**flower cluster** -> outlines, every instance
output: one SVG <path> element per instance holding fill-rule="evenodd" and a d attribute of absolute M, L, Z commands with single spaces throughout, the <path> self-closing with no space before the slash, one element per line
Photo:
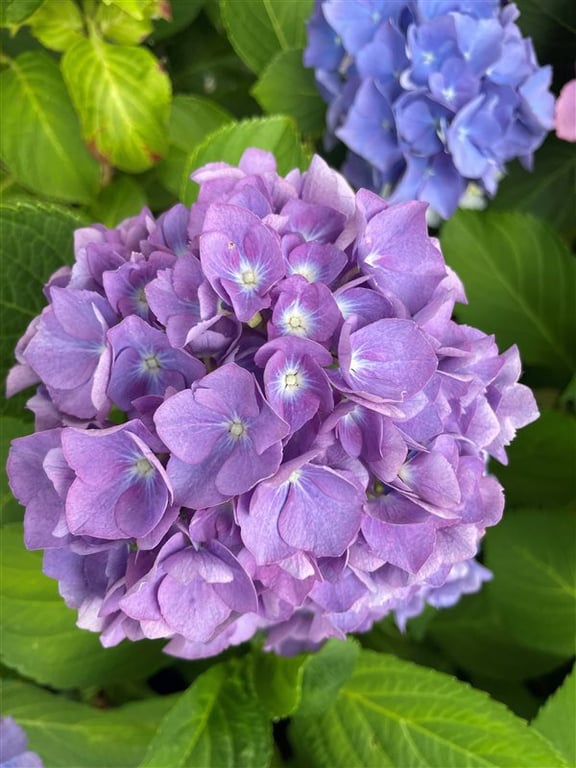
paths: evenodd
<path fill-rule="evenodd" d="M 45 289 L 49 304 L 22 337 L 8 382 L 9 394 L 39 381 L 29 405 L 36 417 L 36 433 L 13 441 L 7 469 L 14 494 L 25 507 L 26 547 L 45 549 L 44 572 L 58 580 L 62 597 L 78 611 L 78 625 L 100 633 L 104 645 L 144 638 L 169 638 L 168 653 L 189 658 L 210 656 L 263 630 L 269 647 L 285 654 L 316 646 L 326 638 L 369 629 L 373 622 L 394 611 L 401 623 L 428 602 L 447 606 L 490 576 L 473 560 L 486 527 L 499 522 L 503 506 L 502 487 L 485 470 L 489 454 L 505 462 L 505 448 L 517 429 L 538 416 L 531 390 L 517 383 L 521 366 L 515 347 L 500 355 L 492 337 L 451 320 L 455 301 L 465 301 L 462 286 L 426 230 L 425 204 L 417 201 L 391 206 L 367 189 L 354 194 L 343 178 L 316 156 L 307 171 L 278 176 L 272 154 L 247 149 L 237 167 L 214 162 L 192 174 L 201 191 L 191 210 L 179 204 L 155 220 L 147 210 L 112 230 L 98 224 L 75 232 L 75 264 L 54 274 Z"/>
<path fill-rule="evenodd" d="M 43 762 L 36 753 L 28 751 L 28 739 L 23 729 L 10 717 L 0 717 L 0 768 L 43 768 Z"/>
<path fill-rule="evenodd" d="M 515 21 L 519 13 L 514 3 L 501 7 L 500 0 L 318 0 L 308 26 L 308 46 L 305 52 L 305 65 L 314 69 L 319 90 L 329 105 L 327 116 L 327 140 L 340 139 L 349 150 L 343 172 L 354 184 L 390 194 L 390 201 L 426 200 L 439 215 L 448 219 L 468 190 L 494 195 L 507 162 L 516 157 L 530 169 L 533 153 L 553 126 L 554 100 L 549 90 L 551 67 L 538 67 L 531 41 L 523 38 Z"/>

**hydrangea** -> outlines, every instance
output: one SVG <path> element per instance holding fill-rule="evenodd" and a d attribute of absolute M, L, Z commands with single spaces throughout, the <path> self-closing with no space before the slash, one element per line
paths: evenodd
<path fill-rule="evenodd" d="M 563 140 L 571 142 L 576 142 L 576 78 L 565 84 L 560 92 L 556 103 L 555 114 L 555 129 L 557 137 Z"/>
<path fill-rule="evenodd" d="M 549 91 L 551 68 L 538 66 L 531 41 L 523 38 L 516 22 L 519 12 L 513 3 L 502 5 L 500 0 L 318 0 L 308 24 L 308 43 L 304 58 L 305 65 L 314 69 L 319 90 L 329 107 L 327 114 L 327 145 L 339 138 L 349 150 L 342 170 L 353 184 L 384 193 L 393 203 L 416 199 L 427 201 L 439 216 L 449 218 L 465 195 L 478 204 L 481 194 L 494 195 L 509 160 L 518 157 L 524 166 L 531 169 L 533 154 L 554 124 L 554 99 Z"/>
<path fill-rule="evenodd" d="M 16 722 L 12 717 L 0 717 L 0 768 L 43 768 L 43 762 L 36 753 L 27 750 L 28 740 L 24 731 Z"/>
<path fill-rule="evenodd" d="M 518 428 L 538 417 L 533 395 L 519 381 L 520 363 L 516 347 L 500 355 L 493 337 L 452 320 L 454 303 L 466 301 L 461 283 L 445 263 L 437 241 L 428 237 L 422 201 L 389 205 L 367 189 L 354 194 L 343 178 L 316 156 L 307 171 L 278 175 L 272 154 L 247 149 L 237 167 L 214 162 L 192 174 L 201 191 L 191 209 L 179 204 L 155 220 L 148 210 L 110 230 L 98 224 L 75 232 L 75 265 L 58 271 L 46 285 L 47 307 L 35 318 L 17 347 L 17 363 L 8 377 L 8 394 L 39 384 L 28 404 L 36 418 L 36 433 L 13 441 L 7 466 L 12 490 L 26 508 L 24 530 L 26 547 L 44 550 L 44 572 L 56 579 L 65 602 L 78 611 L 78 625 L 99 633 L 106 647 L 126 639 L 168 638 L 167 653 L 188 658 L 206 657 L 263 632 L 268 647 L 284 654 L 315 647 L 325 639 L 368 630 L 374 622 L 393 612 L 401 625 L 427 603 L 450 606 L 463 593 L 477 590 L 490 574 L 474 561 L 487 526 L 497 523 L 503 511 L 503 490 L 486 469 L 489 455 L 506 463 L 505 448 Z"/>

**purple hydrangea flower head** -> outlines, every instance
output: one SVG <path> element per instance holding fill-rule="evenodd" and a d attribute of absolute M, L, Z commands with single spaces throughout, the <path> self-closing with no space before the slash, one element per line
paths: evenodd
<path fill-rule="evenodd" d="M 437 242 L 428 236 L 424 202 L 390 204 L 366 189 L 355 194 L 342 176 L 315 157 L 307 171 L 294 170 L 281 178 L 271 154 L 254 149 L 246 151 L 237 167 L 215 162 L 193 173 L 201 191 L 191 210 L 179 204 L 155 220 L 148 210 L 110 230 L 95 224 L 76 233 L 76 264 L 53 275 L 45 291 L 49 305 L 29 326 L 16 349 L 17 364 L 7 380 L 10 393 L 38 384 L 28 405 L 36 417 L 36 432 L 13 441 L 8 462 L 9 484 L 25 510 L 25 546 L 44 550 L 44 572 L 58 581 L 61 596 L 77 613 L 80 627 L 99 633 L 104 646 L 150 638 L 166 638 L 166 652 L 184 658 L 204 658 L 265 632 L 267 647 L 284 654 L 317 647 L 327 638 L 365 631 L 389 613 L 402 625 L 427 604 L 446 607 L 490 577 L 474 560 L 487 527 L 498 523 L 504 508 L 502 487 L 486 470 L 489 455 L 503 463 L 516 430 L 538 417 L 532 392 L 518 381 L 522 369 L 516 347 L 500 353 L 493 337 L 453 321 L 454 305 L 466 300 L 460 280 L 446 266 Z M 483 40 L 474 38 L 452 3 L 431 3 L 420 17 L 394 3 L 370 1 L 344 35 L 361 51 L 373 44 L 369 66 L 377 66 L 377 46 L 406 32 L 414 22 L 438 25 L 417 34 L 449 62 L 458 38 L 443 40 L 439 29 L 465 30 L 470 72 L 489 56 Z M 445 120 L 447 105 L 410 93 L 402 103 L 413 110 L 412 139 L 423 153 L 436 151 L 429 120 Z M 471 21 L 494 26 L 491 3 L 465 4 Z M 331 21 L 345 26 L 350 3 L 335 3 Z M 500 122 L 505 111 L 495 100 L 487 119 Z M 394 16 L 383 32 L 378 15 Z M 446 64 L 445 84 L 458 77 Z M 471 130 L 469 140 L 477 149 L 482 141 Z M 417 162 L 438 164 L 433 153 Z M 389 77 L 387 94 L 398 90 Z"/>
<path fill-rule="evenodd" d="M 28 740 L 24 731 L 12 717 L 0 717 L 0 768 L 43 768 L 43 762 L 37 754 L 28 750 Z"/>
<path fill-rule="evenodd" d="M 517 156 L 528 169 L 534 153 L 554 124 L 554 99 L 550 91 L 551 67 L 538 67 L 530 39 L 524 39 L 516 23 L 518 12 L 515 4 L 503 4 L 497 0 L 457 0 L 442 2 L 423 0 L 389 2 L 369 0 L 317 0 L 308 25 L 308 44 L 303 58 L 306 66 L 314 68 L 319 91 L 328 104 L 326 142 L 329 147 L 339 138 L 349 150 L 343 169 L 356 186 L 369 186 L 395 202 L 417 199 L 428 202 L 436 213 L 447 219 L 453 213 L 470 185 L 493 197 L 508 162 Z"/>

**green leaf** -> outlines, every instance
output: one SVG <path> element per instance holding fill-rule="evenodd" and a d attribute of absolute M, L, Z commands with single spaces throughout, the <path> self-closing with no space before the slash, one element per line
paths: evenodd
<path fill-rule="evenodd" d="M 569 232 L 574 226 L 574 212 L 573 201 L 576 188 L 576 147 L 571 143 L 558 140 L 552 133 L 545 143 L 536 153 L 532 173 L 524 169 L 518 161 L 511 165 L 510 171 L 499 184 L 498 193 L 489 207 L 494 210 L 513 210 L 522 211 L 543 218 L 558 230 Z"/>
<path fill-rule="evenodd" d="M 313 11 L 313 0 L 243 0 L 240 13 L 236 0 L 221 0 L 220 5 L 223 20 L 230 42 L 240 57 L 253 71 L 260 73 L 278 52 L 296 48 L 303 48 L 306 42 L 306 29 L 305 24 Z"/>
<path fill-rule="evenodd" d="M 33 14 L 36 9 L 42 4 L 43 0 L 3 0 L 0 4 L 0 26 L 14 26 L 22 23 Z"/>
<path fill-rule="evenodd" d="M 542 222 L 528 215 L 517 213 L 479 212 L 461 211 L 443 226 L 441 235 L 442 247 L 447 261 L 463 280 L 469 301 L 468 305 L 456 308 L 459 319 L 490 333 L 495 333 L 502 349 L 517 342 L 524 363 L 558 367 L 564 371 L 572 371 L 576 364 L 576 346 L 573 342 L 576 331 L 576 261 L 556 233 Z"/>
<path fill-rule="evenodd" d="M 0 627 L 0 654 L 2 662 L 39 683 L 62 689 L 104 685 L 108 682 L 120 679 L 141 679 L 149 676 L 169 661 L 161 654 L 159 644 L 148 641 L 139 643 L 124 642 L 117 647 L 106 649 L 101 646 L 97 635 L 77 628 L 75 624 L 76 612 L 66 607 L 58 592 L 57 582 L 42 574 L 42 553 L 37 551 L 31 552 L 24 550 L 21 525 L 12 524 L 2 529 L 1 542 L 2 548 L 0 590 L 3 607 L 3 621 Z"/>
<path fill-rule="evenodd" d="M 485 587 L 480 593 L 463 597 L 459 603 L 452 608 L 438 611 L 428 629 L 427 638 L 442 650 L 457 669 L 462 670 L 469 676 L 490 678 L 510 682 L 543 675 L 561 666 L 565 661 L 565 657 L 530 648 L 509 632 L 502 623 L 489 598 L 488 592 Z M 500 588 L 497 582 L 493 589 Z"/>
<path fill-rule="evenodd" d="M 147 203 L 146 195 L 139 184 L 131 176 L 119 175 L 106 187 L 102 190 L 90 209 L 91 217 L 109 227 L 113 227 L 126 218 L 138 214 Z"/>
<path fill-rule="evenodd" d="M 239 668 L 239 662 L 216 665 L 200 676 L 181 697 L 161 723 L 140 768 L 166 766 L 177 768 L 185 766 L 212 766 L 236 768 L 268 766 L 271 755 L 271 735 L 268 719 L 263 712 L 253 691 L 247 685 L 248 681 Z"/>
<path fill-rule="evenodd" d="M 576 500 L 576 476 L 574 470 L 574 456 L 576 452 L 576 419 L 571 415 L 555 410 L 543 411 L 539 419 L 521 430 L 512 444 L 507 450 L 509 461 L 507 466 L 494 463 L 493 470 L 505 487 L 507 507 L 540 507 L 547 508 L 558 506 L 565 506 Z"/>
<path fill-rule="evenodd" d="M 167 157 L 158 165 L 158 177 L 167 189 L 178 195 L 182 176 L 182 169 L 186 161 L 186 156 L 194 150 L 208 135 L 227 123 L 233 121 L 233 116 L 214 102 L 204 97 L 188 95 L 176 95 L 172 104 L 168 133 L 169 133 L 170 148 Z"/>
<path fill-rule="evenodd" d="M 5 471 L 6 464 L 10 443 L 13 439 L 27 434 L 34 430 L 32 425 L 19 419 L 7 416 L 0 416 L 0 465 L 2 468 L 2 473 L 0 477 L 0 526 L 10 522 L 21 522 L 23 515 L 22 507 L 18 503 L 12 496 Z"/>
<path fill-rule="evenodd" d="M 210 162 L 221 161 L 236 165 L 246 148 L 255 147 L 271 152 L 276 156 L 278 173 L 284 174 L 296 167 L 302 167 L 306 162 L 305 153 L 292 120 L 283 116 L 275 116 L 266 118 L 248 120 L 227 125 L 207 137 L 205 141 L 188 157 L 183 169 L 181 180 L 181 198 L 185 204 L 192 204 L 197 196 L 198 186 L 189 179 L 190 172 Z"/>
<path fill-rule="evenodd" d="M 296 714 L 306 716 L 323 712 L 330 707 L 342 686 L 346 683 L 352 673 L 360 652 L 359 645 L 353 641 L 345 642 L 333 639 L 328 641 L 319 651 L 309 657 L 303 669 L 302 688 L 301 700 Z"/>
<path fill-rule="evenodd" d="M 536 719 L 532 722 L 532 726 L 552 743 L 564 757 L 569 765 L 576 765 L 576 730 L 575 726 L 576 720 L 576 667 L 571 672 L 561 686 L 540 710 Z"/>
<path fill-rule="evenodd" d="M 284 657 L 271 653 L 261 653 L 252 655 L 252 673 L 255 689 L 266 712 L 271 719 L 276 720 L 288 717 L 295 711 L 300 702 L 302 694 L 302 681 L 305 663 L 308 657 L 304 655 L 300 655 L 292 657 Z"/>
<path fill-rule="evenodd" d="M 125 768 L 136 765 L 143 755 L 147 745 L 154 733 L 157 723 L 174 703 L 174 697 L 157 697 L 105 711 L 100 710 L 72 701 L 19 681 L 0 681 L 3 714 L 11 716 L 25 729 L 29 742 L 29 749 L 39 754 L 45 765 L 51 768 Z"/>
<path fill-rule="evenodd" d="M 566 765 L 545 739 L 529 729 L 527 723 L 484 694 L 444 674 L 384 655 L 363 651 L 352 676 L 341 690 L 333 706 L 322 715 L 313 717 L 295 717 L 291 732 L 293 745 L 309 767 L 344 768 L 359 766 L 378 768 L 420 768 L 452 766 L 514 768 L 536 768 Z"/>
<path fill-rule="evenodd" d="M 170 81 L 157 60 L 147 49 L 120 45 L 110 45 L 93 36 L 88 40 L 81 40 L 65 52 L 62 62 L 63 75 L 80 118 L 84 136 L 89 145 L 106 161 L 124 171 L 133 172 L 144 171 L 156 163 L 167 151 L 167 132 L 171 95 Z"/>
<path fill-rule="evenodd" d="M 295 119 L 303 133 L 315 137 L 321 136 L 324 130 L 326 106 L 316 86 L 313 70 L 303 67 L 303 49 L 296 49 L 279 52 L 266 68 L 251 92 L 265 112 L 288 114 Z M 289 89 L 285 86 L 289 82 Z"/>
<path fill-rule="evenodd" d="M 48 48 L 59 52 L 64 51 L 84 36 L 84 25 L 83 18 L 77 5 L 73 0 L 45 0 L 41 6 L 27 22 L 31 26 L 34 36 Z"/>
<path fill-rule="evenodd" d="M 8 370 L 14 363 L 14 347 L 30 322 L 46 305 L 46 298 L 41 290 L 52 273 L 66 263 L 71 263 L 73 259 L 73 231 L 84 223 L 74 211 L 57 206 L 44 204 L 16 203 L 0 206 L 0 228 L 2 235 L 0 242 L 0 260 L 2 264 L 3 276 L 0 286 L 0 309 L 2 316 L 0 339 L 0 378 L 3 383 Z M 19 409 L 10 402 L 3 404 L 3 410 L 19 414 Z"/>
<path fill-rule="evenodd" d="M 39 52 L 27 52 L 12 60 L 9 68 L 0 74 L 0 92 L 2 107 L 0 111 L 0 156 L 18 182 L 47 197 L 72 202 L 86 203 L 90 201 L 99 186 L 100 169 L 96 160 L 91 156 L 82 140 L 79 124 L 57 64 L 51 57 Z"/>
<path fill-rule="evenodd" d="M 557 510 L 540 511 L 518 510 L 508 514 L 500 524 L 488 532 L 485 541 L 486 564 L 494 572 L 494 580 L 485 587 L 499 613 L 502 622 L 510 634 L 529 647 L 560 655 L 570 656 L 574 654 L 576 638 L 576 520 L 573 511 Z"/>
<path fill-rule="evenodd" d="M 153 30 L 153 22 L 147 14 L 140 19 L 135 18 L 116 5 L 99 4 L 96 11 L 95 20 L 101 34 L 106 40 L 123 45 L 137 45 L 145 40 Z"/>

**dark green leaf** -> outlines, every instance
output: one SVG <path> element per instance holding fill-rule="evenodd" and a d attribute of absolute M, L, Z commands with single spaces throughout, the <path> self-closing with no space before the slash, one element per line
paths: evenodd
<path fill-rule="evenodd" d="M 167 54 L 175 92 L 180 92 L 201 94 L 214 100 L 237 116 L 251 116 L 258 110 L 258 106 L 248 92 L 254 81 L 254 76 L 237 56 L 225 37 L 217 33 L 213 26 L 201 15 L 191 27 L 167 42 Z"/>
<path fill-rule="evenodd" d="M 505 487 L 507 507 L 541 507 L 565 506 L 576 499 L 576 474 L 574 468 L 574 457 L 576 453 L 576 420 L 573 416 L 557 411 L 543 411 L 540 419 L 521 430 L 508 450 L 509 463 L 506 467 L 496 463 L 491 467 Z"/>
<path fill-rule="evenodd" d="M 576 669 L 573 669 L 560 687 L 539 712 L 537 718 L 531 723 L 533 727 L 550 741 L 564 757 L 569 765 L 576 765 Z"/>
<path fill-rule="evenodd" d="M 159 721 L 174 702 L 174 697 L 157 697 L 105 711 L 100 710 L 72 701 L 19 681 L 3 681 L 2 686 L 2 710 L 4 715 L 10 715 L 24 728 L 29 739 L 29 749 L 36 752 L 49 768 L 125 768 L 136 765 L 143 755 Z"/>
<path fill-rule="evenodd" d="M 0 376 L 3 386 L 7 371 L 15 362 L 13 354 L 14 348 L 30 321 L 41 312 L 47 301 L 41 289 L 52 273 L 66 263 L 71 263 L 73 259 L 73 231 L 83 223 L 76 213 L 68 209 L 46 204 L 17 203 L 0 207 L 0 228 L 2 235 L 0 246 L 0 256 L 3 272 L 0 288 L 0 310 L 2 314 L 0 341 Z M 3 408 L 19 415 L 19 411 L 14 410 L 9 401 Z"/>
<path fill-rule="evenodd" d="M 424 768 L 452 766 L 514 768 L 540 768 L 566 765 L 548 742 L 529 729 L 527 723 L 484 694 L 444 674 L 387 656 L 363 650 L 353 675 L 340 691 L 334 705 L 322 715 L 313 717 L 294 717 L 291 743 L 310 767 L 343 768 L 358 766 L 369 768 Z"/>
<path fill-rule="evenodd" d="M 170 81 L 157 60 L 147 49 L 121 45 L 110 45 L 92 36 L 89 40 L 81 40 L 66 51 L 62 61 L 63 75 L 80 118 L 85 139 L 94 150 L 109 163 L 125 171 L 134 172 L 144 171 L 156 163 L 167 151 L 167 130 L 171 97 Z"/>
<path fill-rule="evenodd" d="M 502 349 L 517 342 L 524 363 L 553 366 L 565 371 L 572 371 L 576 363 L 576 346 L 573 342 L 576 332 L 576 261 L 556 233 L 542 222 L 528 215 L 517 213 L 478 212 L 460 211 L 443 226 L 441 237 L 443 250 L 449 265 L 454 268 L 463 281 L 469 301 L 467 306 L 457 307 L 458 318 L 496 336 Z"/>
<path fill-rule="evenodd" d="M 267 113 L 281 113 L 291 115 L 296 121 L 301 131 L 314 137 L 321 136 L 324 130 L 326 106 L 316 86 L 313 70 L 303 67 L 303 49 L 297 49 L 279 52 L 263 72 L 252 92 L 258 102 Z"/>
<path fill-rule="evenodd" d="M 131 176 L 119 175 L 107 186 L 101 192 L 90 208 L 90 215 L 97 221 L 109 227 L 114 227 L 123 219 L 137 214 L 147 203 L 146 195 L 139 184 Z"/>
<path fill-rule="evenodd" d="M 158 177 L 167 189 L 177 195 L 180 188 L 183 167 L 186 161 L 186 156 L 192 152 L 208 135 L 234 119 L 231 115 L 216 103 L 204 97 L 189 95 L 176 95 L 172 104 L 169 127 L 169 135 L 170 147 L 167 157 L 158 165 Z"/>
<path fill-rule="evenodd" d="M 271 736 L 269 723 L 254 693 L 248 686 L 248 679 L 242 674 L 239 663 L 231 662 L 215 666 L 200 676 L 181 697 L 177 703 L 162 721 L 140 767 L 157 768 L 162 765 L 177 768 L 203 766 L 217 766 L 221 768 L 263 768 L 269 764 L 271 753 Z"/>
<path fill-rule="evenodd" d="M 305 24 L 313 11 L 313 0 L 243 0 L 240 13 L 236 0 L 221 0 L 220 6 L 223 20 L 231 43 L 240 57 L 253 71 L 260 73 L 278 52 L 303 47 L 306 41 L 306 31 Z"/>
<path fill-rule="evenodd" d="M 43 0 L 3 0 L 0 4 L 0 25 L 5 26 L 17 25 L 23 23 L 42 4 Z"/>
<path fill-rule="evenodd" d="M 189 180 L 190 172 L 210 162 L 221 161 L 236 165 L 247 148 L 254 147 L 270 151 L 276 156 L 278 173 L 284 174 L 296 167 L 302 167 L 306 161 L 304 149 L 301 144 L 294 123 L 289 117 L 276 116 L 265 118 L 249 120 L 227 125 L 210 135 L 188 158 L 182 170 L 181 185 L 181 198 L 186 204 L 190 204 L 196 200 L 198 186 Z"/>
<path fill-rule="evenodd" d="M 574 197 L 576 190 L 576 146 L 568 142 L 561 141 L 550 135 L 546 142 L 535 154 L 534 169 L 531 173 L 516 162 L 511 166 L 510 171 L 499 184 L 498 192 L 490 207 L 496 210 L 515 210 L 530 213 L 542 218 L 559 230 L 568 233 L 574 228 Z"/>
<path fill-rule="evenodd" d="M 2 549 L 0 591 L 3 608 L 3 620 L 0 630 L 0 652 L 3 663 L 39 683 L 62 689 L 104 684 L 121 679 L 141 679 L 150 675 L 168 661 L 161 653 L 158 644 L 149 641 L 138 643 L 125 642 L 115 648 L 103 649 L 96 634 L 76 628 L 76 613 L 66 607 L 58 592 L 57 583 L 42 573 L 42 553 L 24 550 L 21 525 L 13 524 L 3 528 L 1 538 Z"/>
<path fill-rule="evenodd" d="M 523 644 L 549 653 L 570 656 L 574 654 L 576 641 L 576 517 L 571 510 L 539 511 L 519 510 L 509 513 L 499 525 L 489 531 L 485 540 L 486 565 L 494 572 L 494 580 L 485 587 L 498 611 L 502 622 L 509 632 Z"/>
<path fill-rule="evenodd" d="M 0 91 L 2 107 L 0 111 L 0 156 L 19 183 L 47 197 L 72 202 L 89 202 L 98 188 L 101 168 L 83 143 L 79 124 L 57 64 L 52 58 L 40 52 L 27 52 L 12 60 L 9 68 L 0 74 Z"/>
<path fill-rule="evenodd" d="M 561 666 L 565 662 L 565 657 L 527 647 L 505 628 L 494 609 L 485 587 L 481 593 L 463 597 L 459 604 L 450 609 L 438 611 L 428 629 L 427 637 L 443 651 L 457 669 L 465 671 L 468 676 L 484 677 L 505 681 L 517 681 L 542 675 Z M 497 581 L 493 586 L 497 591 L 500 586 Z"/>
<path fill-rule="evenodd" d="M 517 22 L 523 34 L 533 41 L 540 63 L 553 66 L 553 72 L 556 86 L 574 77 L 574 36 L 576 32 L 576 6 L 572 0 L 517 0 L 516 4 L 520 12 L 520 16 Z"/>

